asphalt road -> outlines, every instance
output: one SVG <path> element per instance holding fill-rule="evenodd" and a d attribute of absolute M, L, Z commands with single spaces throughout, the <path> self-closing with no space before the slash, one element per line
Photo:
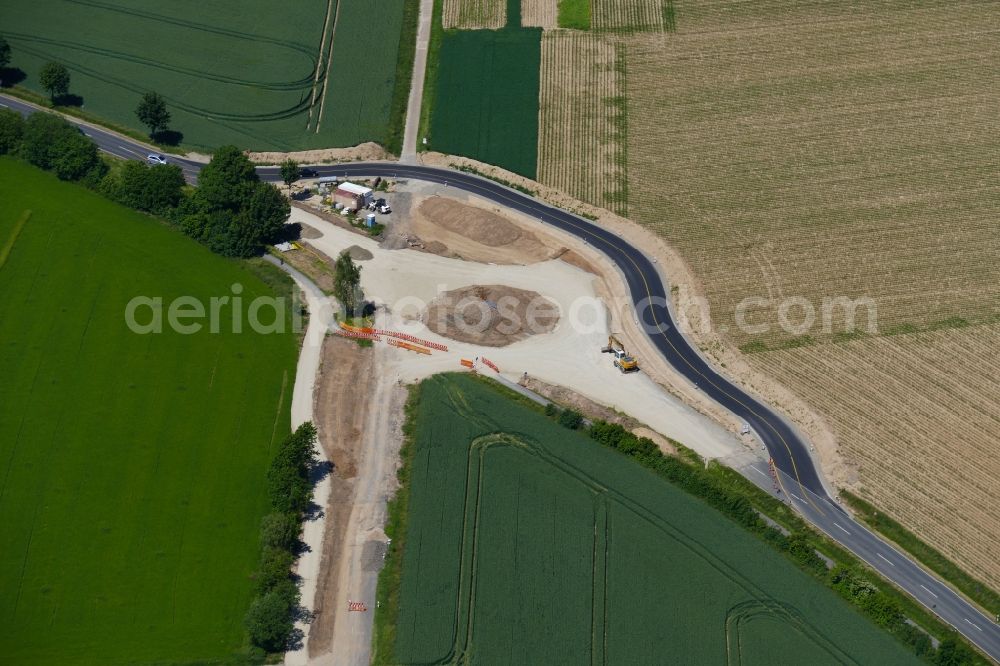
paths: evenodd
<path fill-rule="evenodd" d="M 948 623 L 995 660 L 1000 663 L 1000 626 L 938 579 L 855 521 L 828 496 L 806 443 L 782 417 L 715 371 L 676 328 L 668 307 L 669 292 L 652 262 L 644 253 L 616 235 L 584 219 L 479 176 L 449 169 L 394 163 L 349 163 L 311 167 L 321 176 L 406 178 L 438 183 L 473 193 L 573 234 L 606 254 L 620 270 L 631 293 L 637 318 L 661 354 L 679 372 L 716 401 L 751 426 L 772 457 L 783 496 L 797 508 L 804 517 Z M 103 151 L 119 157 L 143 160 L 152 149 L 131 139 L 89 124 L 79 123 Z M 167 160 L 180 166 L 189 180 L 194 181 L 202 164 L 168 155 Z M 38 108 L 11 97 L 0 95 L 0 105 L 29 114 Z M 260 167 L 257 172 L 265 180 L 279 181 L 277 167 Z M 750 470 L 748 476 L 763 486 Z"/>

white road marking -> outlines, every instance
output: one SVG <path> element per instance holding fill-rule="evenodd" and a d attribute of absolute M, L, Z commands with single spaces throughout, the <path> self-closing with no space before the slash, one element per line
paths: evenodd
<path fill-rule="evenodd" d="M 851 533 L 843 527 L 837 523 L 835 521 L 833 524 L 842 531 L 849 535 L 851 535 Z"/>
<path fill-rule="evenodd" d="M 982 632 L 983 630 L 976 624 L 972 622 L 967 618 L 963 618 L 966 622 L 978 630 Z"/>
<path fill-rule="evenodd" d="M 928 588 L 922 584 L 919 585 L 926 591 L 936 598 L 939 598 L 938 595 Z"/>
<path fill-rule="evenodd" d="M 789 494 L 793 497 L 799 501 L 804 503 L 805 501 L 804 499 L 794 494 L 789 491 Z"/>
<path fill-rule="evenodd" d="M 9 108 L 6 104 L 0 103 L 0 107 L 7 108 Z"/>
<path fill-rule="evenodd" d="M 876 555 L 888 563 L 892 566 L 896 566 L 894 564 L 883 555 L 877 551 Z"/>
<path fill-rule="evenodd" d="M 769 476 L 756 467 L 751 465 L 751 468 L 758 473 L 765 477 Z"/>

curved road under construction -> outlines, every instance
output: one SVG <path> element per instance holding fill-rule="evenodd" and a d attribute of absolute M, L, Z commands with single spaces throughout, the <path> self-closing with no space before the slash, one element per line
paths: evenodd
<path fill-rule="evenodd" d="M 604 253 L 618 268 L 629 288 L 637 319 L 657 349 L 672 366 L 706 394 L 748 424 L 760 438 L 774 462 L 776 476 L 785 497 L 808 521 L 870 565 L 960 632 L 992 658 L 1000 663 L 1000 625 L 955 591 L 853 519 L 828 494 L 805 441 L 781 416 L 716 371 L 675 326 L 668 304 L 669 292 L 653 262 L 641 251 L 617 235 L 585 219 L 477 175 L 442 168 L 386 162 L 356 163 L 311 166 L 319 176 L 400 178 L 437 183 L 472 193 L 572 234 Z M 84 132 L 105 152 L 128 159 L 144 159 L 149 149 L 141 143 L 91 125 L 83 125 Z M 189 180 L 194 180 L 203 164 L 167 155 L 167 160 L 180 166 Z M 27 114 L 36 111 L 37 107 L 0 95 L 0 104 Z M 767 489 L 771 482 L 770 471 L 752 467 L 761 478 L 748 477 Z M 258 167 L 261 179 L 279 181 L 277 167 Z"/>

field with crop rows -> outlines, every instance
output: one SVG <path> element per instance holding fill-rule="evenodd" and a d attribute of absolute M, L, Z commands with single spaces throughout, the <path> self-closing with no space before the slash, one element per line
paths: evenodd
<path fill-rule="evenodd" d="M 416 414 L 415 436 L 395 654 L 386 660 L 392 663 L 716 663 L 770 664 L 778 649 L 784 661 L 823 664 L 852 662 L 911 663 L 901 646 L 775 552 L 702 503 L 624 457 L 463 375 L 439 375 L 423 382 Z"/>
<path fill-rule="evenodd" d="M 675 27 L 675 0 L 592 0 L 592 28 L 597 31 L 621 33 L 674 31 Z"/>
<path fill-rule="evenodd" d="M 45 61 L 58 60 L 67 65 L 72 76 L 70 92 L 85 109 L 116 123 L 143 131 L 133 113 L 142 93 L 153 89 L 165 97 L 173 116 L 171 127 L 185 145 L 205 150 L 226 143 L 259 150 L 289 150 L 350 145 L 385 139 L 394 84 L 404 0 L 374 0 L 368 3 L 320 1 L 290 7 L 277 3 L 158 3 L 151 0 L 69 0 L 57 4 L 14 0 L 0 4 L 0 25 L 13 50 L 13 64 L 28 75 L 22 85 L 41 92 L 37 73 Z M 378 16 L 378 30 L 372 27 L 372 16 Z"/>
<path fill-rule="evenodd" d="M 1000 373 L 1000 326 L 986 326 L 893 336 L 752 355 L 753 363 L 813 405 L 830 422 L 847 457 L 860 463 L 861 494 L 918 534 L 965 569 L 994 588 L 1000 590 L 1000 561 L 997 557 L 997 536 L 1000 532 L 1000 484 L 1000 459 L 996 454 L 996 440 L 1000 427 L 1000 398 L 996 384 Z"/>
<path fill-rule="evenodd" d="M 494 29 L 502 27 L 507 23 L 507 0 L 443 0 L 442 22 L 445 29 Z"/>
<path fill-rule="evenodd" d="M 623 216 L 627 215 L 627 120 L 626 115 L 624 45 L 601 35 L 575 31 L 547 31 L 542 35 L 541 88 L 539 108 L 538 180 L 582 200 L 597 203 Z"/>
<path fill-rule="evenodd" d="M 501 30 L 445 31 L 440 52 L 430 129 L 429 148 L 440 152 L 466 156 L 505 168 L 531 178 L 536 175 L 538 136 L 539 81 L 541 29 L 509 27 Z"/>
<path fill-rule="evenodd" d="M 882 332 L 948 326 L 958 318 L 974 323 L 995 319 L 1000 301 L 1000 236 L 995 232 L 1000 203 L 1000 115 L 995 113 L 1000 85 L 1000 14 L 991 6 L 976 3 L 849 7 L 784 2 L 787 10 L 741 26 L 719 3 L 697 9 L 678 3 L 679 32 L 667 39 L 633 35 L 628 41 L 630 213 L 676 245 L 705 284 L 715 325 L 727 325 L 736 345 L 779 347 L 797 336 L 778 327 L 777 306 L 753 306 L 747 321 L 770 329 L 757 333 L 739 330 L 733 314 L 742 299 L 803 297 L 819 312 L 823 297 L 873 298 Z M 813 339 L 832 339 L 839 331 L 810 330 Z M 754 47 L 733 48 L 734 40 Z"/>
<path fill-rule="evenodd" d="M 176 296 L 191 296 L 208 308 L 212 296 L 232 296 L 231 285 L 243 285 L 243 302 L 274 293 L 240 265 L 220 257 L 154 219 L 126 209 L 19 162 L 3 158 L 0 164 L 0 248 L 12 247 L 0 267 L 0 565 L 0 662 L 16 664 L 216 663 L 247 658 L 242 619 L 252 599 L 260 519 L 267 507 L 265 480 L 272 444 L 289 431 L 289 405 L 297 360 L 294 334 L 235 334 L 227 324 L 233 308 L 222 307 L 220 333 L 171 333 L 165 312 L 163 334 L 135 335 L 125 325 L 126 304 L 135 296 L 162 297 L 165 310 Z M 148 307 L 139 308 L 136 318 L 142 324 L 154 319 Z M 17 234 L 18 221 L 28 209 L 32 213 Z M 267 307 L 261 321 L 271 321 Z"/>
<path fill-rule="evenodd" d="M 558 0 L 521 0 L 521 22 L 524 27 L 540 27 L 546 29 L 556 28 L 558 21 Z"/>

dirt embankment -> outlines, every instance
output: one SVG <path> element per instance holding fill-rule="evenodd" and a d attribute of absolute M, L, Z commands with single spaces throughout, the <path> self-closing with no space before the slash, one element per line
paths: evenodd
<path fill-rule="evenodd" d="M 534 335 L 544 334 L 553 331 L 560 318 L 558 306 L 536 292 L 499 285 L 473 285 L 468 287 L 444 292 L 429 304 L 423 316 L 423 322 L 434 332 L 457 341 L 493 347 L 502 347 Z"/>
<path fill-rule="evenodd" d="M 326 511 L 326 526 L 323 544 L 323 554 L 315 601 L 315 619 L 310 629 L 309 656 L 330 652 L 339 599 L 338 580 L 347 527 L 354 499 L 362 439 L 369 411 L 367 405 L 374 383 L 374 356 L 372 348 L 361 348 L 353 341 L 329 335 L 324 341 L 320 371 L 316 386 L 314 413 L 316 417 L 320 443 L 333 465 L 331 490 Z"/>
<path fill-rule="evenodd" d="M 354 147 L 288 152 L 249 152 L 248 157 L 252 162 L 268 165 L 279 164 L 290 158 L 301 164 L 314 164 L 356 161 L 378 161 L 390 159 L 392 157 L 381 145 L 371 142 L 367 142 Z"/>

